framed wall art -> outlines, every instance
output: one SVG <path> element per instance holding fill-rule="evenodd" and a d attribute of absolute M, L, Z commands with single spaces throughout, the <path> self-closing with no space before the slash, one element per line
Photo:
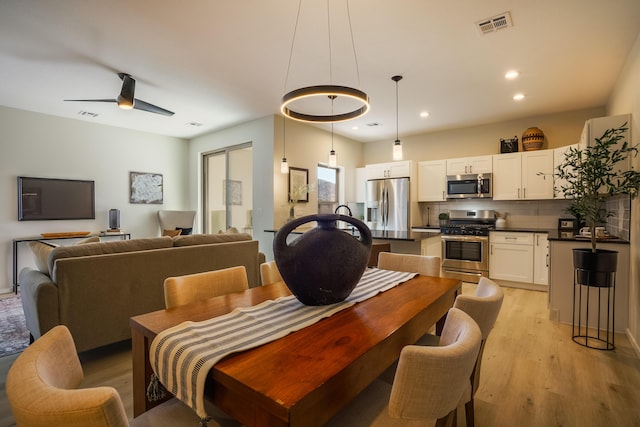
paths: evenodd
<path fill-rule="evenodd" d="M 130 172 L 130 203 L 135 204 L 163 204 L 163 175 L 155 173 Z"/>
<path fill-rule="evenodd" d="M 309 200 L 308 190 L 309 186 L 308 177 L 308 169 L 293 167 L 289 167 L 289 201 L 296 202 L 308 202 Z"/>

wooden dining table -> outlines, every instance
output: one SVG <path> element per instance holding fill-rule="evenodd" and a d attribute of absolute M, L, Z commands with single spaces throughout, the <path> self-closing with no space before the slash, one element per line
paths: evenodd
<path fill-rule="evenodd" d="M 210 372 L 205 397 L 228 414 L 247 426 L 321 426 L 373 381 L 398 358 L 403 347 L 415 342 L 438 322 L 442 323 L 461 288 L 461 282 L 456 279 L 425 276 L 417 277 L 339 312 L 310 326 L 258 347 L 228 356 L 216 364 Z M 152 371 L 149 360 L 149 348 L 153 339 L 162 331 L 186 321 L 202 321 L 226 314 L 238 307 L 254 306 L 262 302 L 291 294 L 283 281 L 241 292 L 137 316 L 131 318 L 132 341 L 134 416 L 137 416 L 159 403 L 147 401 L 146 390 Z"/>

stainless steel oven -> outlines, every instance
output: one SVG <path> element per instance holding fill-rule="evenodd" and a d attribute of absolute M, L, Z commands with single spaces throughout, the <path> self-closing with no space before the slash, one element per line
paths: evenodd
<path fill-rule="evenodd" d="M 482 276 L 488 277 L 489 263 L 489 251 L 488 236 L 458 235 L 442 235 L 442 252 L 443 260 L 442 264 L 443 276 L 455 278 L 468 282 L 477 283 Z"/>
<path fill-rule="evenodd" d="M 488 277 L 489 271 L 489 231 L 495 228 L 495 210 L 453 210 L 449 212 L 450 222 L 445 226 L 441 227 L 442 237 L 442 269 L 444 277 L 450 277 L 469 282 L 477 283 L 482 276 Z"/>

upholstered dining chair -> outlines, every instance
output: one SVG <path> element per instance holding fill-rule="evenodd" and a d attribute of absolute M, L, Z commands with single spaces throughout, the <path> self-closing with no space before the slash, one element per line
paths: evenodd
<path fill-rule="evenodd" d="M 474 369 L 471 376 L 471 383 L 472 391 L 471 398 L 465 405 L 466 421 L 468 427 L 474 427 L 474 404 L 473 399 L 478 388 L 479 382 L 482 359 L 486 341 L 490 333 L 494 326 L 500 311 L 504 297 L 504 293 L 500 286 L 492 280 L 486 277 L 481 277 L 477 286 L 475 295 L 458 295 L 453 306 L 468 314 L 478 325 L 482 334 L 482 341 Z"/>
<path fill-rule="evenodd" d="M 17 426 L 38 427 L 64 426 L 69 427 L 89 426 L 93 427 L 158 426 L 166 425 L 177 426 L 197 426 L 200 420 L 194 411 L 179 400 L 173 398 L 130 421 L 127 417 L 122 400 L 116 389 L 107 386 L 79 389 L 84 376 L 73 339 L 67 327 L 63 325 L 58 325 L 39 338 L 18 357 L 9 370 L 6 382 L 6 392 Z M 222 425 L 240 425 L 212 405 L 207 407 L 208 414 L 213 414 L 214 422 L 209 422 L 209 426 Z"/>
<path fill-rule="evenodd" d="M 329 421 L 328 427 L 346 426 L 361 426 L 388 427 L 413 425 L 428 426 L 455 426 L 457 408 L 470 398 L 471 389 L 469 378 L 474 367 L 481 343 L 482 335 L 478 326 L 472 318 L 461 310 L 454 308 L 450 308 L 444 327 L 439 346 L 425 346 L 409 345 L 402 349 L 393 383 L 388 391 L 389 385 L 378 379 L 345 408 Z M 380 404 L 384 399 L 388 399 L 386 407 Z"/>
<path fill-rule="evenodd" d="M 238 266 L 218 270 L 166 278 L 164 282 L 165 307 L 169 308 L 190 303 L 196 301 L 236 292 L 241 292 L 248 289 L 248 280 L 245 266 Z"/>
<path fill-rule="evenodd" d="M 279 281 L 283 281 L 282 276 L 281 276 L 275 261 L 268 261 L 260 264 L 260 268 L 261 284 L 264 285 L 271 284 Z"/>
<path fill-rule="evenodd" d="M 403 254 L 387 252 L 380 252 L 378 258 L 378 268 L 388 270 L 411 272 L 416 272 L 422 275 L 440 277 L 441 267 L 441 258 L 434 256 L 427 256 L 408 254 Z"/>

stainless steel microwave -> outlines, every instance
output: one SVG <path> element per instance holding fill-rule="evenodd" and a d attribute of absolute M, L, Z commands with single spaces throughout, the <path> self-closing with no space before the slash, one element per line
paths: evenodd
<path fill-rule="evenodd" d="M 447 199 L 473 198 L 492 198 L 492 173 L 484 173 L 481 174 L 447 175 L 446 183 Z"/>

